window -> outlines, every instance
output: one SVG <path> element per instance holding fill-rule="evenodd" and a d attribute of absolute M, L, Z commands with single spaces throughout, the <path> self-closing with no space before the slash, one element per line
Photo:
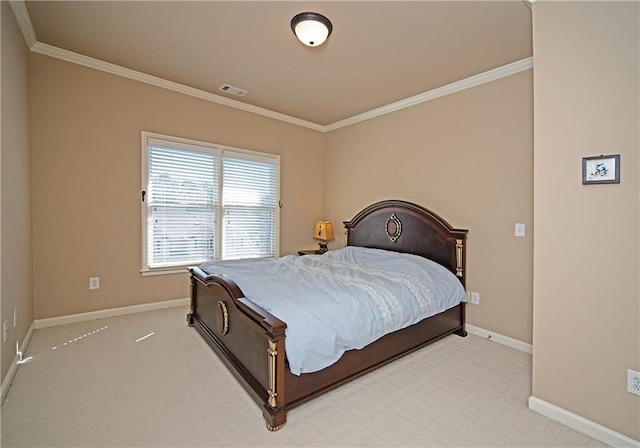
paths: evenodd
<path fill-rule="evenodd" d="M 265 154 L 143 132 L 143 190 L 142 194 L 143 226 L 142 271 L 146 272 L 194 265 L 210 260 L 278 256 L 279 202 L 279 156 Z"/>

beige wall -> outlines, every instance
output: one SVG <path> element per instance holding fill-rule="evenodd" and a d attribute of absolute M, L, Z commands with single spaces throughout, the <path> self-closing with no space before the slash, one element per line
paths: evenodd
<path fill-rule="evenodd" d="M 36 319 L 172 299 L 188 297 L 187 274 L 141 277 L 141 231 L 140 195 L 141 183 L 141 130 L 149 131 L 281 155 L 281 254 L 295 253 L 299 248 L 313 245 L 312 235 L 313 222 L 322 216 L 323 198 L 322 184 L 324 136 L 318 132 L 205 101 L 33 53 L 31 57 L 31 117 L 33 196 L 34 298 Z M 88 279 L 93 276 L 100 276 L 100 290 L 88 291 Z"/>
<path fill-rule="evenodd" d="M 533 9 L 535 76 L 535 147 L 534 208 L 535 220 L 533 396 L 589 419 L 634 439 L 640 439 L 640 398 L 625 391 L 627 369 L 640 370 L 639 245 L 639 182 L 640 6 L 639 2 L 537 2 Z M 621 183 L 613 185 L 581 185 L 581 159 L 586 155 L 621 154 Z"/>
<path fill-rule="evenodd" d="M 340 223 L 374 201 L 390 198 L 406 199 L 430 207 L 456 227 L 468 228 L 467 287 L 481 293 L 481 306 L 468 305 L 468 323 L 534 344 L 533 395 L 639 440 L 639 399 L 625 391 L 626 368 L 640 369 L 639 265 L 638 98 L 638 3 L 539 2 L 534 5 L 535 89 L 532 70 L 336 131 L 326 135 L 39 55 L 31 54 L 31 120 L 35 318 L 43 318 L 188 296 L 185 274 L 142 278 L 140 274 L 140 130 L 151 131 L 282 155 L 282 196 L 281 255 L 317 245 L 309 236 L 313 221 L 321 217 Z M 613 186 L 581 186 L 580 158 L 601 153 L 621 153 L 623 183 Z M 5 36 L 18 33 L 13 22 L 7 28 L 3 1 L 2 128 L 7 129 L 5 83 L 17 83 L 17 110 L 26 110 L 24 79 L 28 71 L 23 40 L 14 38 L 18 64 L 6 70 Z M 2 260 L 5 253 L 5 131 L 2 137 Z M 18 147 L 28 148 L 28 120 L 20 119 L 13 134 Z M 600 255 L 593 257 L 587 243 L 596 235 L 607 236 Z M 527 224 L 527 238 L 513 236 L 515 222 Z M 101 276 L 101 290 L 88 291 L 89 276 Z M 29 178 L 28 169 L 19 168 L 17 184 Z M 15 166 L 25 166 L 24 152 L 17 152 Z M 4 280 L 2 284 L 2 320 L 6 317 Z M 345 243 L 339 233 L 331 248 Z M 592 212 L 595 202 L 601 209 L 603 218 Z M 24 221 L 28 212 L 15 206 Z M 2 375 L 7 365 L 4 350 L 2 360 Z M 27 300 L 19 305 L 31 313 Z M 535 163 L 534 156 L 534 97 L 535 101 Z M 604 278 L 604 286 L 590 280 Z M 19 275 L 16 285 L 29 276 Z M 8 278 L 3 263 L 2 280 Z"/>
<path fill-rule="evenodd" d="M 350 219 L 364 206 L 382 199 L 401 199 L 415 202 L 433 210 L 455 227 L 468 229 L 467 288 L 480 293 L 480 305 L 467 305 L 468 323 L 529 343 L 532 339 L 533 133 L 532 75 L 531 70 L 329 133 L 327 143 L 325 210 L 328 218 L 336 222 Z M 514 226 L 517 221 L 527 225 L 527 237 L 521 238 L 514 237 Z M 338 247 L 345 243 L 342 235 L 331 246 Z"/>
<path fill-rule="evenodd" d="M 0 255 L 1 302 L 0 327 L 5 320 L 9 321 L 9 336 L 6 343 L 2 343 L 1 374 L 3 382 L 16 354 L 16 341 L 22 343 L 33 320 L 32 286 L 31 279 L 32 266 L 31 243 L 31 202 L 29 140 L 29 97 L 28 70 L 29 52 L 15 19 L 8 2 L 2 1 L 1 6 L 1 158 L 0 190 L 1 194 Z M 18 310 L 18 326 L 13 327 L 13 308 Z"/>

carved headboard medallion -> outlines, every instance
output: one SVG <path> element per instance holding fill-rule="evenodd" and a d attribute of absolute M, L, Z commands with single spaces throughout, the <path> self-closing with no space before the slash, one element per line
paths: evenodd
<path fill-rule="evenodd" d="M 385 226 L 385 230 L 386 234 L 391 242 L 395 242 L 400 236 L 402 231 L 402 224 L 401 222 L 393 212 L 387 220 Z"/>

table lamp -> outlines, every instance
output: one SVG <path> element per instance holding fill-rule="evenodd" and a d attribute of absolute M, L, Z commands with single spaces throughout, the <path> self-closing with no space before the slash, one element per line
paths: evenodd
<path fill-rule="evenodd" d="M 321 241 L 318 248 L 317 253 L 324 253 L 328 251 L 327 242 L 334 240 L 334 235 L 332 223 L 329 221 L 317 221 L 315 224 L 314 234 L 313 237 Z"/>

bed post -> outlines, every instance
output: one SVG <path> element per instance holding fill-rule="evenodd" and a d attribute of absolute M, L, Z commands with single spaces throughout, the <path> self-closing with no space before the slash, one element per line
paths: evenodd
<path fill-rule="evenodd" d="M 466 286 L 465 269 L 466 253 L 466 249 L 465 245 L 466 235 L 462 238 L 456 239 L 456 276 L 458 276 L 463 286 Z M 465 337 L 467 336 L 467 332 L 465 328 L 466 320 L 466 303 L 460 303 L 460 316 L 462 328 L 454 333 L 460 336 Z"/>
<path fill-rule="evenodd" d="M 462 279 L 462 283 L 464 284 L 464 279 L 463 256 L 463 239 L 456 239 L 456 275 Z"/>
<path fill-rule="evenodd" d="M 187 322 L 189 327 L 194 327 L 194 319 L 196 299 L 196 285 L 195 280 L 193 276 L 193 271 L 189 268 L 190 292 L 190 304 L 189 311 L 187 315 Z"/>
<path fill-rule="evenodd" d="M 278 431 L 283 427 L 286 421 L 285 378 L 285 339 L 284 328 L 278 329 L 273 328 L 277 331 L 268 333 L 268 346 L 266 350 L 268 354 L 267 360 L 268 364 L 269 380 L 267 392 L 267 400 L 263 407 L 263 415 L 265 419 L 266 428 L 270 431 Z"/>

